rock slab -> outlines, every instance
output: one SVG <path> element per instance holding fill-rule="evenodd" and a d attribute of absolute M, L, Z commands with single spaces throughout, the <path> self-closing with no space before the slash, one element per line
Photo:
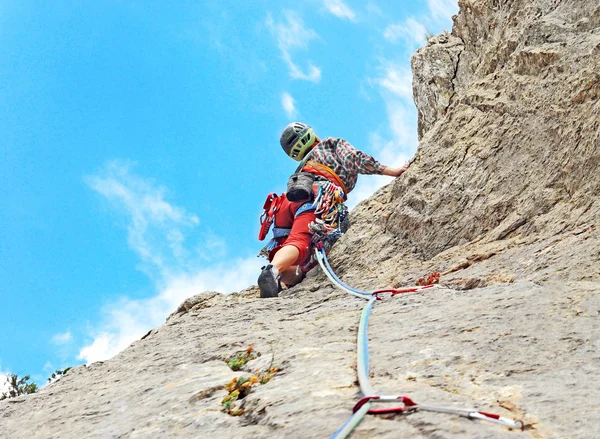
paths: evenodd
<path fill-rule="evenodd" d="M 452 33 L 433 38 L 413 58 L 415 102 L 418 108 L 420 145 L 409 171 L 351 212 L 351 227 L 329 254 L 334 270 L 349 284 L 362 289 L 408 285 L 435 271 L 442 273 L 440 289 L 388 298 L 375 304 L 369 328 L 370 373 L 373 386 L 383 394 L 404 394 L 421 403 L 474 408 L 524 420 L 524 432 L 450 415 L 419 412 L 408 415 L 366 417 L 353 434 L 353 438 L 596 438 L 600 422 L 600 238 L 598 229 L 600 176 L 600 5 L 590 0 L 461 0 Z M 356 380 L 356 336 L 363 301 L 336 290 L 317 269 L 302 284 L 271 300 L 259 300 L 256 287 L 232 295 L 200 294 L 185 301 L 164 324 L 110 360 L 77 368 L 36 394 L 0 402 L 0 438 L 194 438 L 199 437 L 308 438 L 329 436 L 346 421 L 360 395 Z M 235 377 L 247 376 L 273 366 L 280 369 L 269 382 L 255 387 L 239 404 L 246 412 L 234 418 L 221 410 L 225 384 Z M 251 345 L 263 356 L 232 372 L 223 359 Z"/>

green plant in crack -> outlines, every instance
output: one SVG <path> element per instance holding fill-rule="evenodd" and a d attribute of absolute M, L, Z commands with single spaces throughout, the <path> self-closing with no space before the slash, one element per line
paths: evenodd
<path fill-rule="evenodd" d="M 257 384 L 267 384 L 281 368 L 274 367 L 274 352 L 269 366 L 265 371 L 256 370 L 256 374 L 249 377 L 236 377 L 226 384 L 225 389 L 229 392 L 221 402 L 222 406 L 222 411 L 232 416 L 239 416 L 244 413 L 244 409 L 238 406 L 237 402 L 245 397 L 250 393 L 253 386 Z M 238 370 L 248 362 L 259 357 L 260 353 L 253 350 L 252 345 L 248 349 L 236 353 L 229 357 L 225 360 L 232 370 Z"/>
<path fill-rule="evenodd" d="M 255 376 L 249 377 L 240 377 L 233 378 L 230 382 L 225 385 L 226 390 L 230 393 L 223 399 L 221 403 L 223 406 L 222 410 L 233 416 L 238 416 L 244 413 L 243 409 L 237 407 L 236 402 L 237 400 L 245 398 L 250 392 L 253 385 L 259 382 L 259 378 Z"/>
<path fill-rule="evenodd" d="M 257 358 L 261 355 L 260 352 L 255 352 L 253 347 L 249 346 L 245 351 L 239 351 L 228 357 L 225 360 L 228 365 L 232 370 L 237 371 L 241 369 L 248 362 Z"/>

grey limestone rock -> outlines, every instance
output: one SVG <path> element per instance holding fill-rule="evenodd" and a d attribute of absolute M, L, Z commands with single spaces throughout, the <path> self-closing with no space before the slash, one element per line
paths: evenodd
<path fill-rule="evenodd" d="M 524 420 L 525 432 L 449 415 L 426 413 L 365 418 L 352 435 L 356 438 L 598 438 L 600 408 L 600 198 L 600 5 L 592 0 L 460 0 L 452 34 L 436 37 L 413 58 L 415 101 L 422 119 L 420 146 L 409 171 L 352 210 L 351 227 L 328 255 L 337 274 L 347 283 L 364 290 L 414 284 L 417 279 L 435 271 L 441 273 L 442 288 L 388 298 L 375 304 L 369 328 L 370 373 L 373 386 L 382 393 L 407 395 L 418 402 L 458 407 L 470 407 Z M 194 438 L 198 437 L 307 438 L 330 436 L 349 416 L 360 395 L 356 380 L 356 335 L 363 301 L 333 288 L 316 268 L 303 283 L 282 293 L 279 298 L 260 300 L 256 286 L 234 295 L 203 294 L 187 301 L 161 326 L 110 360 L 78 368 L 36 394 L 0 402 L 0 438 Z M 226 383 L 236 376 L 248 376 L 272 365 L 280 369 L 268 383 L 256 386 L 242 401 L 244 415 L 233 417 L 220 411 Z M 225 364 L 224 357 L 251 345 L 263 355 L 235 373 Z"/>
<path fill-rule="evenodd" d="M 464 48 L 462 40 L 448 33 L 429 38 L 426 46 L 419 49 L 413 56 L 411 62 L 413 74 L 413 96 L 418 112 L 418 136 L 420 140 L 437 120 L 445 116 L 451 104 L 452 98 L 456 95 L 455 84 L 460 58 Z"/>

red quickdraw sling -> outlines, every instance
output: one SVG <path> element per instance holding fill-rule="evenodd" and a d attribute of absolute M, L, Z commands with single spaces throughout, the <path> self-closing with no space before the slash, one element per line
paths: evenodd
<path fill-rule="evenodd" d="M 275 193 L 270 193 L 267 197 L 264 204 L 263 208 L 263 212 L 260 217 L 260 223 L 261 225 L 258 237 L 260 241 L 264 240 L 269 232 L 270 228 L 273 223 L 275 214 L 280 205 L 281 201 L 280 197 Z"/>

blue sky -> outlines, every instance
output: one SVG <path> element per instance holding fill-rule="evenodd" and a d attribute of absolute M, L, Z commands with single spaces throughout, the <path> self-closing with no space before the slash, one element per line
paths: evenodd
<path fill-rule="evenodd" d="M 183 299 L 206 290 L 233 292 L 255 283 L 259 267 L 258 215 L 267 192 L 282 191 L 296 164 L 281 151 L 278 141 L 281 130 L 290 122 L 298 119 L 312 125 L 320 137 L 341 137 L 390 166 L 403 165 L 416 151 L 416 113 L 412 100 L 410 55 L 425 42 L 425 35 L 451 29 L 450 16 L 457 11 L 456 0 L 426 0 L 420 2 L 328 0 L 282 1 L 112 1 L 86 2 L 21 0 L 17 2 L 0 1 L 0 299 L 0 373 L 31 374 L 39 384 L 56 369 L 108 358 L 163 321 Z M 352 207 L 390 179 L 364 175 L 350 197 Z"/>

